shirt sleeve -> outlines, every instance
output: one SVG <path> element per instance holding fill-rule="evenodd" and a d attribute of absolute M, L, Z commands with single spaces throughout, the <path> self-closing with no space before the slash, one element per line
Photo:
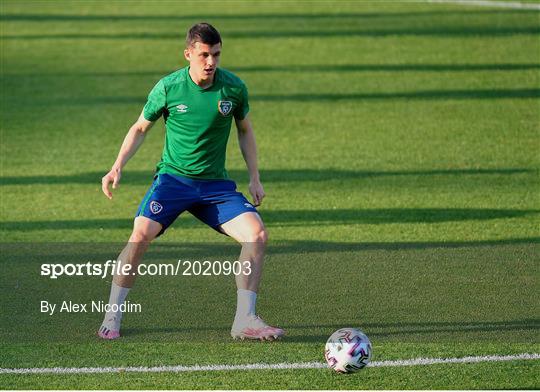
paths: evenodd
<path fill-rule="evenodd" d="M 242 86 L 240 93 L 240 98 L 238 106 L 235 109 L 234 113 L 234 117 L 238 120 L 242 120 L 245 118 L 249 111 L 248 93 L 247 88 L 244 83 Z"/>
<path fill-rule="evenodd" d="M 149 121 L 155 121 L 159 119 L 162 115 L 166 107 L 166 96 L 165 87 L 161 79 L 153 88 L 149 94 L 148 98 L 143 110 L 144 118 Z"/>

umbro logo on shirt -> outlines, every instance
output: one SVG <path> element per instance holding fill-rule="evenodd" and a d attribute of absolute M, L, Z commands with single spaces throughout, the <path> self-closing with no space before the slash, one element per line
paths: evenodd
<path fill-rule="evenodd" d="M 181 104 L 176 106 L 177 110 L 177 112 L 184 113 L 186 113 L 188 108 L 189 107 L 183 104 Z"/>

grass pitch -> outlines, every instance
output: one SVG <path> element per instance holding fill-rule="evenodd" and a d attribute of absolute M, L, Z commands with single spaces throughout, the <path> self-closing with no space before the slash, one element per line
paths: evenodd
<path fill-rule="evenodd" d="M 325 339 L 338 327 L 361 327 L 372 338 L 375 360 L 539 352 L 539 212 L 539 12 L 533 11 L 417 3 L 334 2 L 261 3 L 240 2 L 216 3 L 35 2 L 3 1 L 1 7 L 1 140 L 2 318 L 0 368 L 271 363 L 321 361 Z M 128 300 L 143 304 L 143 313 L 126 315 L 122 340 L 102 343 L 93 336 L 102 318 L 96 313 L 47 316 L 39 312 L 39 300 L 107 300 L 110 281 L 93 277 L 52 280 L 38 275 L 41 262 L 101 262 L 114 257 L 129 235 L 134 213 L 149 184 L 163 144 L 163 123 L 157 124 L 127 168 L 112 202 L 100 193 L 100 179 L 113 162 L 126 131 L 141 111 L 147 93 L 159 78 L 184 65 L 181 55 L 185 30 L 202 19 L 216 25 L 224 39 L 222 66 L 237 73 L 249 85 L 251 113 L 258 141 L 262 181 L 268 196 L 260 210 L 271 235 L 258 309 L 263 317 L 288 329 L 288 338 L 274 344 L 232 343 L 227 336 L 234 310 L 234 282 L 228 277 L 141 277 Z M 303 388 L 328 389 L 393 388 L 539 388 L 538 361 L 373 368 L 344 378 L 327 370 L 278 370 L 193 373 L 34 375 L 0 375 L 0 385 L 7 388 L 168 388 L 187 389 Z M 173 262 L 180 258 L 235 256 L 238 247 L 186 214 L 150 248 L 146 262 Z M 233 131 L 226 165 L 242 191 L 247 191 L 247 177 Z"/>

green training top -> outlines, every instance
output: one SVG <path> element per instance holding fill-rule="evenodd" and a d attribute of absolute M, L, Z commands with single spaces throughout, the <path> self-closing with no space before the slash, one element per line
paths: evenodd
<path fill-rule="evenodd" d="M 233 116 L 239 120 L 244 119 L 249 110 L 247 89 L 243 81 L 230 72 L 220 68 L 216 69 L 213 84 L 204 90 L 192 80 L 189 74 L 189 67 L 185 67 L 166 76 L 159 81 L 150 92 L 143 113 L 147 121 L 156 121 L 163 115 L 166 126 L 165 143 L 161 160 L 157 166 L 157 172 L 174 174 L 203 179 L 224 179 L 229 178 L 225 169 L 226 148 Z"/>

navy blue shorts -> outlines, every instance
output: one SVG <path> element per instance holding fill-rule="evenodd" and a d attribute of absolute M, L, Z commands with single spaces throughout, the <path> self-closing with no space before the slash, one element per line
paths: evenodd
<path fill-rule="evenodd" d="M 220 232 L 220 225 L 245 212 L 257 212 L 256 208 L 246 199 L 242 193 L 236 191 L 236 183 L 231 180 L 198 180 L 178 175 L 163 173 L 155 176 L 153 184 L 147 192 L 138 209 L 136 216 L 143 216 L 160 223 L 163 227 L 159 235 L 164 232 L 182 212 L 187 211 L 206 224 Z"/>

